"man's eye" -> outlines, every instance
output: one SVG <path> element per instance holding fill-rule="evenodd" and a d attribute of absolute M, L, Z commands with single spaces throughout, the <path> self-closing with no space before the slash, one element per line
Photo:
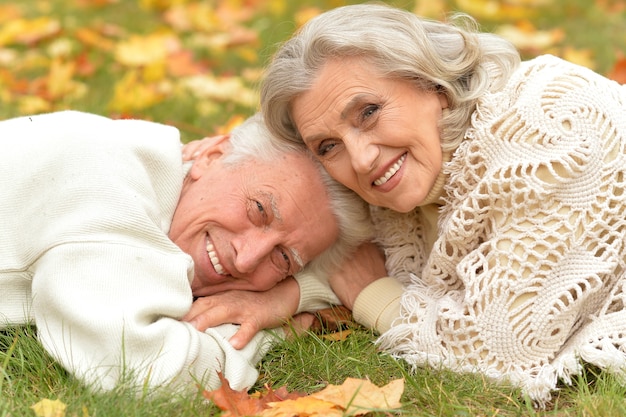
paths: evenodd
<path fill-rule="evenodd" d="M 263 206 L 260 202 L 255 200 L 255 203 L 257 208 L 259 212 L 264 213 L 265 213 L 265 210 Z"/>
<path fill-rule="evenodd" d="M 289 274 L 291 270 L 291 261 L 287 252 L 287 251 L 281 248 L 277 248 L 280 258 L 281 267 L 284 268 L 286 274 L 289 275 Z"/>

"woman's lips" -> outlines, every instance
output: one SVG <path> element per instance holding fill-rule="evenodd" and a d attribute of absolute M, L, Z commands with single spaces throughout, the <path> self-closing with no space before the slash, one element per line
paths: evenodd
<path fill-rule="evenodd" d="M 372 182 L 375 186 L 379 186 L 385 184 L 402 166 L 407 157 L 407 153 L 404 153 L 389 169 L 385 174 Z"/>

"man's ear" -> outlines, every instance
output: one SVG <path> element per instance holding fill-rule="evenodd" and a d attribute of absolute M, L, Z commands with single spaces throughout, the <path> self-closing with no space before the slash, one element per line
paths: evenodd
<path fill-rule="evenodd" d="M 203 173 L 208 166 L 214 161 L 222 157 L 228 150 L 230 146 L 230 135 L 219 135 L 217 136 L 209 137 L 202 139 L 200 147 L 196 150 L 193 164 L 189 172 L 189 176 L 196 181 Z"/>

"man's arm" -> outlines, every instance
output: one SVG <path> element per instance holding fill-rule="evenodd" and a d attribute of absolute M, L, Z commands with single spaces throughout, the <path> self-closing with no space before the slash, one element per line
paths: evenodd
<path fill-rule="evenodd" d="M 201 381 L 205 388 L 214 390 L 219 384 L 216 372 L 221 370 L 234 389 L 243 389 L 251 386 L 258 377 L 255 365 L 271 345 L 274 336 L 265 332 L 259 333 L 245 349 L 237 350 L 227 341 L 236 331 L 236 326 L 222 326 L 202 332 L 179 320 L 189 309 L 192 299 L 188 275 L 192 270 L 191 259 L 186 255 L 130 245 L 92 242 L 81 242 L 54 247 L 44 254 L 33 266 L 35 273 L 33 281 L 33 312 L 41 341 L 48 352 L 73 374 L 86 383 L 100 389 L 111 389 L 124 378 L 131 377 L 139 384 L 155 387 L 171 383 L 196 389 L 196 380 Z"/>

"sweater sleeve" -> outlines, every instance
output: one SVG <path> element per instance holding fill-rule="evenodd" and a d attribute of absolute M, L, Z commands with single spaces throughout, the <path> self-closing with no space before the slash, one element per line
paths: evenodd
<path fill-rule="evenodd" d="M 340 305 L 341 302 L 334 293 L 326 280 L 306 270 L 294 276 L 298 284 L 300 291 L 300 299 L 298 309 L 296 313 L 305 312 L 310 312 L 326 308 L 335 305 Z"/>
<path fill-rule="evenodd" d="M 355 301 L 353 308 L 353 315 L 355 320 L 359 323 L 380 333 L 383 333 L 390 329 L 394 320 L 400 316 L 400 301 L 403 291 L 403 286 L 399 281 L 391 277 L 386 277 L 377 280 L 366 287 L 358 296 Z"/>
<path fill-rule="evenodd" d="M 107 390 L 130 378 L 141 386 L 159 387 L 171 383 L 177 387 L 195 389 L 197 379 L 202 382 L 205 389 L 214 389 L 220 385 L 217 372 L 221 370 L 233 388 L 239 390 L 252 386 L 257 378 L 256 364 L 271 345 L 275 333 L 260 332 L 244 350 L 236 350 L 227 341 L 235 330 L 234 326 L 226 325 L 200 332 L 190 325 L 179 320 L 189 309 L 192 299 L 189 282 L 192 266 L 191 258 L 183 254 L 160 253 L 154 249 L 128 245 L 81 242 L 54 247 L 42 256 L 34 266 L 32 313 L 36 321 L 40 340 L 48 352 L 74 375 L 93 388 Z"/>

